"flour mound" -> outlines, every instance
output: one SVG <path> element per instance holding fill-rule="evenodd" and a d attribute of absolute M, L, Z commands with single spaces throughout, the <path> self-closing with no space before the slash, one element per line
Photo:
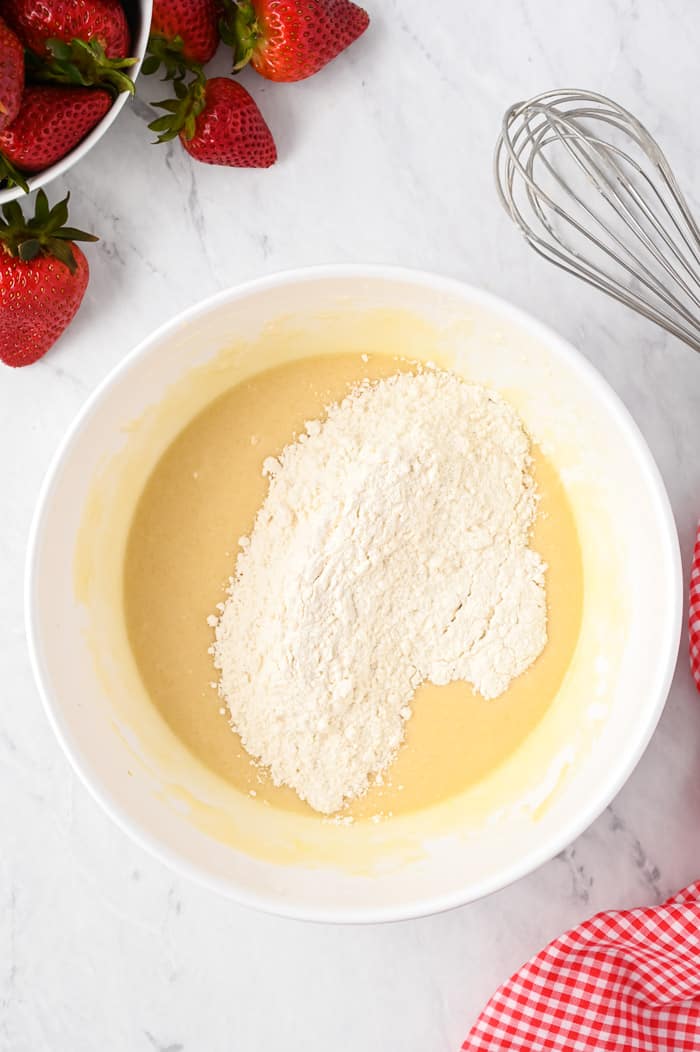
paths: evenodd
<path fill-rule="evenodd" d="M 414 691 L 426 679 L 438 685 L 464 679 L 486 698 L 495 698 L 538 657 L 546 642 L 545 564 L 528 545 L 537 505 L 527 436 L 516 412 L 496 394 L 443 371 L 428 370 L 359 385 L 340 403 L 328 408 L 326 419 L 307 422 L 305 433 L 262 466 L 270 487 L 250 536 L 242 539 L 228 598 L 217 624 L 213 655 L 220 674 L 219 688 L 246 749 L 269 768 L 275 784 L 287 784 L 317 811 L 331 813 L 367 790 L 369 779 L 390 765 L 403 738 Z"/>

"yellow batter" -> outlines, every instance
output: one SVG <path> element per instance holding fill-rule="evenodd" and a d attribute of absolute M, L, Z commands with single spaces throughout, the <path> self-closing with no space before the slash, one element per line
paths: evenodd
<path fill-rule="evenodd" d="M 342 398 L 352 383 L 364 378 L 380 378 L 412 366 L 389 357 L 346 354 L 302 359 L 261 373 L 220 396 L 183 429 L 156 466 L 137 505 L 127 545 L 124 573 L 124 607 L 130 642 L 147 692 L 174 732 L 198 758 L 238 789 L 278 808 L 314 814 L 290 789 L 273 787 L 264 770 L 255 765 L 231 730 L 212 682 L 216 677 L 208 650 L 214 635 L 206 620 L 224 596 L 225 584 L 233 569 L 239 536 L 249 533 L 268 486 L 260 470 L 265 457 L 276 454 L 303 429 L 304 421 L 321 416 L 323 406 Z M 534 449 L 534 474 L 542 500 L 532 542 L 547 563 L 548 643 L 540 659 L 499 698 L 487 702 L 464 683 L 419 688 L 405 742 L 382 787 L 375 787 L 343 812 L 357 818 L 410 812 L 436 804 L 469 788 L 503 762 L 535 727 L 557 692 L 575 648 L 581 620 L 583 586 L 581 555 L 573 515 L 557 473 L 545 457 Z"/>

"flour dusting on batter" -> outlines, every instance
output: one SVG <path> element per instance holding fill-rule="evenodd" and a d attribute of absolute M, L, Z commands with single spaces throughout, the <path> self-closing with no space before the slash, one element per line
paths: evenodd
<path fill-rule="evenodd" d="M 214 661 L 220 672 L 219 689 L 246 749 L 269 768 L 275 784 L 288 784 L 316 810 L 330 814 L 366 791 L 370 779 L 389 767 L 402 741 L 415 689 L 426 679 L 438 685 L 464 679 L 486 698 L 495 698 L 538 657 L 546 643 L 545 564 L 528 543 L 537 508 L 527 434 L 515 410 L 494 393 L 447 372 L 431 369 L 358 385 L 321 420 L 307 421 L 305 433 L 262 467 L 270 486 L 249 537 L 242 538 L 227 601 L 216 619 Z"/>

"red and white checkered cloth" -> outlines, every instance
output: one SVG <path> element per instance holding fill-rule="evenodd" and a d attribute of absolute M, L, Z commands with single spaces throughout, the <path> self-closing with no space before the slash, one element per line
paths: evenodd
<path fill-rule="evenodd" d="M 530 961 L 496 992 L 464 1043 L 465 1052 L 627 1052 L 700 1052 L 700 885 L 698 881 L 659 907 L 598 914 L 550 944 Z"/>
<path fill-rule="evenodd" d="M 488 1004 L 462 1046 L 468 1052 L 700 1052 L 700 880 L 658 907 L 598 914 L 550 944 L 499 988 Z M 688 629 L 691 672 L 700 691 L 700 530 L 699 526 L 691 573 Z"/>
<path fill-rule="evenodd" d="M 700 690 L 700 526 L 699 528 L 694 550 L 694 554 L 691 572 L 689 600 L 689 617 L 688 622 L 691 670 L 698 690 Z"/>

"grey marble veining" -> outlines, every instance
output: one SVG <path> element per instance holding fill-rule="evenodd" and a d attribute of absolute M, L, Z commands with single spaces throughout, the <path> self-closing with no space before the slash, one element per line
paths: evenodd
<path fill-rule="evenodd" d="M 0 372 L 1 579 L 0 849 L 0 1050 L 15 1052 L 223 1052 L 283 1047 L 289 1052 L 454 1050 L 493 988 L 544 942 L 598 909 L 654 903 L 700 874 L 700 705 L 682 657 L 662 722 L 639 766 L 607 812 L 571 847 L 530 877 L 482 902 L 442 916 L 392 926 L 343 929 L 285 921 L 248 912 L 174 876 L 124 837 L 76 783 L 45 720 L 29 671 L 22 626 L 22 566 L 27 530 L 42 476 L 64 428 L 95 385 L 132 345 L 180 308 L 232 283 L 283 268 L 326 261 L 382 261 L 431 269 L 474 282 L 515 301 L 568 337 L 600 368 L 638 420 L 664 475 L 676 516 L 687 569 L 700 502 L 700 357 L 529 254 L 500 211 L 491 182 L 491 153 L 503 109 L 513 101 L 549 87 L 576 86 L 602 90 L 637 112 L 661 141 L 691 199 L 700 201 L 695 175 L 700 133 L 689 113 L 699 85 L 700 24 L 693 0 L 593 0 L 574 26 L 574 6 L 554 0 L 501 0 L 500 4 L 446 0 L 433 10 L 417 0 L 368 0 L 374 24 L 363 40 L 317 78 L 292 86 L 271 85 L 244 73 L 276 136 L 281 161 L 269 172 L 236 172 L 194 165 L 177 144 L 152 148 L 146 124 L 163 87 L 146 83 L 103 142 L 50 195 L 72 191 L 72 221 L 102 237 L 89 252 L 92 281 L 79 317 L 54 351 L 31 370 Z"/>

